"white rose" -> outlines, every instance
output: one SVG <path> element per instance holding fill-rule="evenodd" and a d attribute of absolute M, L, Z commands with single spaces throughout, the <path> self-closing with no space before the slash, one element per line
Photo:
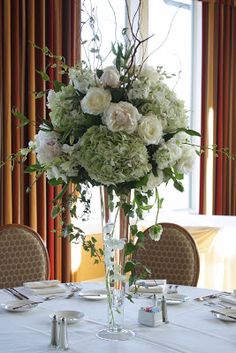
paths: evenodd
<path fill-rule="evenodd" d="M 120 80 L 120 76 L 118 70 L 113 66 L 109 66 L 103 70 L 103 73 L 101 77 L 101 81 L 104 87 L 110 87 L 115 88 L 119 86 Z"/>
<path fill-rule="evenodd" d="M 188 174 L 193 168 L 194 163 L 196 158 L 196 152 L 194 147 L 189 145 L 183 145 L 182 148 L 182 155 L 180 159 L 178 161 L 175 166 L 177 171 L 181 173 Z"/>
<path fill-rule="evenodd" d="M 156 224 L 150 228 L 149 231 L 149 235 L 151 239 L 155 241 L 159 241 L 161 239 L 162 231 L 163 233 L 163 228 L 160 224 Z"/>
<path fill-rule="evenodd" d="M 139 136 L 140 136 L 146 145 L 154 144 L 158 144 L 159 143 L 162 136 L 163 131 L 162 128 L 162 124 L 160 120 L 154 115 L 147 115 L 149 116 L 144 116 L 141 120 L 139 124 L 138 131 Z"/>
<path fill-rule="evenodd" d="M 156 187 L 160 185 L 163 181 L 163 176 L 164 178 L 163 172 L 162 170 L 157 170 L 158 174 L 157 178 L 153 173 L 150 173 L 148 176 L 148 180 L 147 185 L 142 187 L 142 190 L 145 192 L 152 190 Z"/>
<path fill-rule="evenodd" d="M 81 102 L 81 107 L 84 113 L 86 113 L 94 115 L 98 115 L 104 112 L 108 107 L 110 103 L 111 99 L 111 95 L 109 91 L 102 88 L 94 87 L 92 87 L 88 89 L 87 93 Z"/>
<path fill-rule="evenodd" d="M 130 103 L 121 101 L 122 102 L 116 103 L 111 103 L 107 110 L 104 112 L 103 117 L 103 122 L 107 127 L 107 128 L 113 132 L 124 131 L 129 134 L 132 134 L 137 128 L 138 124 L 138 120 L 139 120 L 141 116 L 138 111 L 136 107 L 135 107 L 131 104 Z"/>

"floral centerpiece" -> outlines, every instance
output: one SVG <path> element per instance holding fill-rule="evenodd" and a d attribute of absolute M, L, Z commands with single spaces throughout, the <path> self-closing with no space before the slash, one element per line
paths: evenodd
<path fill-rule="evenodd" d="M 60 84 L 56 82 L 54 89 L 50 89 L 47 94 L 47 106 L 50 110 L 48 119 L 43 121 L 34 140 L 30 142 L 28 147 L 20 151 L 24 161 L 31 152 L 36 154 L 37 163 L 28 167 L 27 172 L 35 172 L 38 178 L 44 172 L 52 185 L 62 185 L 62 191 L 55 200 L 53 211 L 54 218 L 63 210 L 61 199 L 72 183 L 74 189 L 68 193 L 71 215 L 75 218 L 77 201 L 80 200 L 84 205 L 84 214 L 89 214 L 89 209 L 91 193 L 90 188 L 94 186 L 104 186 L 108 195 L 108 208 L 113 209 L 122 209 L 125 216 L 137 220 L 142 218 L 144 212 L 150 209 L 149 200 L 151 196 L 155 195 L 158 211 L 162 201 L 158 195 L 158 185 L 172 181 L 175 188 L 183 192 L 182 180 L 184 175 L 191 171 L 197 151 L 190 141 L 190 136 L 199 134 L 189 128 L 188 116 L 184 104 L 168 86 L 166 82 L 168 77 L 167 73 L 160 67 L 154 68 L 143 64 L 136 64 L 137 49 L 147 40 L 139 40 L 131 29 L 132 39 L 128 38 L 127 29 L 123 29 L 124 43 L 112 43 L 112 53 L 114 57 L 114 65 L 105 67 L 99 53 L 98 36 L 94 35 L 94 47 L 91 51 L 101 62 L 95 69 L 83 62 L 74 67 L 63 66 L 64 74 L 68 76 L 68 84 Z M 107 267 L 107 291 L 111 289 L 108 282 L 122 279 L 121 266 L 115 267 L 114 260 L 116 251 L 119 250 L 129 257 L 135 250 L 137 238 L 142 241 L 144 234 L 134 221 L 127 241 L 114 240 L 114 224 L 108 224 L 105 241 L 105 260 Z M 99 257 L 103 255 L 103 249 L 96 249 L 96 239 L 87 243 L 84 231 L 72 223 L 63 225 L 63 234 L 71 239 L 81 240 L 86 250 L 90 250 L 91 254 Z M 131 273 L 130 282 L 135 281 L 135 263 L 129 258 L 123 271 Z M 150 232 L 150 237 L 155 240 L 159 240 L 162 230 L 156 221 Z M 109 305 L 111 310 L 113 305 L 111 292 L 109 296 Z M 111 311 L 111 323 L 115 319 Z M 116 305 L 116 312 L 120 310 Z M 16 111 L 16 116 L 21 117 Z M 122 255 L 118 255 L 119 261 Z M 116 331 L 120 328 L 115 326 Z"/>

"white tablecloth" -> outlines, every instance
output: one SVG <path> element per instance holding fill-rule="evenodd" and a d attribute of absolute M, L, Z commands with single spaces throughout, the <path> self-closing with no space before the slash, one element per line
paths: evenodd
<path fill-rule="evenodd" d="M 44 302 L 31 311 L 20 313 L 12 313 L 0 308 L 0 353 L 45 353 L 53 351 L 49 348 L 50 336 L 50 324 L 49 313 L 60 310 L 77 310 L 86 314 L 80 322 L 68 326 L 68 333 L 70 352 L 87 353 L 140 353 L 174 353 L 236 353 L 236 323 L 225 322 L 214 318 L 210 312 L 212 308 L 204 305 L 200 302 L 191 300 L 182 304 L 174 305 L 168 305 L 168 314 L 170 323 L 153 328 L 140 325 L 137 320 L 139 307 L 152 304 L 150 299 L 136 298 L 134 305 L 128 301 L 125 304 L 125 326 L 135 331 L 135 337 L 127 341 L 119 342 L 105 341 L 96 337 L 96 333 L 106 325 L 107 319 L 107 311 L 106 300 L 96 301 L 89 301 L 76 296 L 69 299 L 63 299 L 59 298 Z M 203 294 L 208 294 L 214 292 L 209 290 L 189 287 L 179 287 L 179 293 L 189 295 L 192 299 Z M 0 301 L 3 303 L 14 299 L 11 295 L 0 289 Z M 100 283 L 83 283 L 83 288 L 99 288 Z M 20 289 L 27 294 L 27 289 Z"/>

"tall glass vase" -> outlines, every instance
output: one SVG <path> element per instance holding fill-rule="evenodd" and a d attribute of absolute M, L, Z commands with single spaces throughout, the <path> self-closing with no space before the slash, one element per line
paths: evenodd
<path fill-rule="evenodd" d="M 102 220 L 104 235 L 104 250 L 105 272 L 105 279 L 107 294 L 108 322 L 107 328 L 104 329 L 98 332 L 97 336 L 103 339 L 110 340 L 127 340 L 134 336 L 133 332 L 124 328 L 124 312 L 125 296 L 126 278 L 124 272 L 124 265 L 125 261 L 124 250 L 128 235 L 128 221 L 121 213 L 119 207 L 115 207 L 112 212 L 107 208 L 106 191 L 101 190 L 101 194 L 102 200 L 101 204 L 102 208 Z M 121 201 L 117 200 L 118 204 Z"/>

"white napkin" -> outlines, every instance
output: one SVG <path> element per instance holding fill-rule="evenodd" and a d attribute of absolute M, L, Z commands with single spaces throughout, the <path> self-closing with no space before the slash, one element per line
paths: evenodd
<path fill-rule="evenodd" d="M 136 287 L 135 289 L 135 285 L 133 285 L 130 287 L 130 291 L 133 292 L 136 290 L 137 290 L 138 293 L 163 293 L 163 292 L 165 289 L 166 284 L 166 280 L 140 280 L 136 282 Z"/>
<path fill-rule="evenodd" d="M 37 289 L 46 288 L 54 287 L 60 284 L 60 281 L 58 280 L 43 280 L 45 281 L 41 281 L 27 282 L 23 283 L 23 286 L 33 289 Z"/>
<path fill-rule="evenodd" d="M 39 295 L 43 295 L 46 296 L 44 295 L 58 294 L 65 293 L 66 291 L 66 289 L 58 286 L 54 286 L 56 287 L 45 288 L 37 289 L 31 289 L 32 293 L 35 294 Z"/>
<path fill-rule="evenodd" d="M 23 286 L 30 289 L 33 294 L 40 295 L 60 294 L 66 292 L 66 289 L 60 286 L 60 281 L 56 280 L 49 280 L 47 281 L 24 282 Z"/>
<path fill-rule="evenodd" d="M 147 287 L 149 288 L 143 287 L 138 287 L 137 292 L 138 293 L 161 293 L 163 292 L 163 288 L 160 286 L 153 286 L 151 287 Z M 135 286 L 131 286 L 130 289 L 131 292 L 134 292 L 135 290 Z"/>
<path fill-rule="evenodd" d="M 235 305 L 236 305 L 236 297 L 235 295 L 231 295 L 229 296 L 222 296 L 220 297 L 220 301 L 221 301 Z"/>

